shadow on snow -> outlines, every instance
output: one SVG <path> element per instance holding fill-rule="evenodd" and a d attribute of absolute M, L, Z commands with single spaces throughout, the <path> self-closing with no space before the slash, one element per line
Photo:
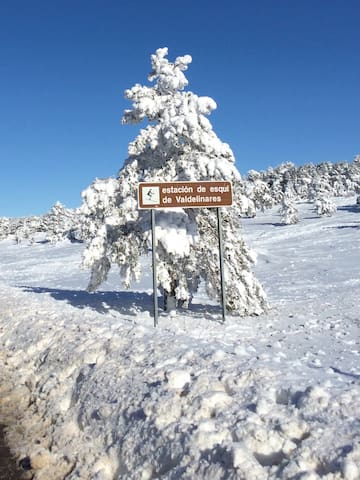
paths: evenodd
<path fill-rule="evenodd" d="M 284 223 L 278 222 L 264 222 L 260 223 L 257 223 L 258 226 L 267 226 L 282 227 L 289 226 Z"/>
<path fill-rule="evenodd" d="M 352 213 L 360 213 L 360 205 L 356 204 L 352 204 L 354 205 L 349 205 L 339 206 L 338 205 L 337 210 L 342 211 L 346 211 Z"/>
<path fill-rule="evenodd" d="M 153 293 L 128 291 L 99 291 L 92 293 L 82 290 L 74 290 L 54 288 L 25 286 L 20 286 L 24 292 L 30 292 L 40 294 L 46 294 L 58 301 L 63 301 L 77 308 L 90 308 L 100 313 L 106 313 L 110 310 L 116 311 L 122 314 L 136 316 L 142 312 L 149 312 L 153 315 Z M 220 306 L 200 303 L 192 303 L 188 309 L 178 308 L 179 313 L 189 311 L 194 315 L 214 320 L 214 316 L 218 316 L 221 312 Z M 163 311 L 160 306 L 163 299 L 159 297 L 159 314 Z"/>
<path fill-rule="evenodd" d="M 331 228 L 342 229 L 356 229 L 360 228 L 360 224 L 356 224 L 358 225 L 343 225 L 331 227 Z"/>
<path fill-rule="evenodd" d="M 91 308 L 100 313 L 106 313 L 111 309 L 123 314 L 136 315 L 140 312 L 152 310 L 153 301 L 152 295 L 145 292 L 126 292 L 100 291 L 92 293 L 82 290 L 74 290 L 40 287 L 20 286 L 26 292 L 31 292 L 41 294 L 47 294 L 56 300 L 60 301 L 64 301 L 77 308 Z"/>

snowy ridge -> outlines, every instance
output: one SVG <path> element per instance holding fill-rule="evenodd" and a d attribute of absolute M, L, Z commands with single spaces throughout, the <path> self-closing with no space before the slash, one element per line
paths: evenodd
<path fill-rule="evenodd" d="M 358 237 L 360 222 L 357 212 L 347 207 L 350 202 L 348 198 L 339 205 L 336 217 L 311 220 L 307 205 L 299 206 L 302 222 L 288 227 L 276 227 L 278 217 L 269 212 L 243 222 L 247 241 L 258 256 L 256 271 L 268 294 L 272 309 L 268 314 L 255 318 L 230 316 L 224 326 L 219 321 L 221 316 L 217 305 L 206 305 L 200 295 L 191 309 L 172 316 L 161 315 L 159 329 L 151 327 L 149 285 L 144 282 L 137 291 L 110 293 L 119 286 L 113 276 L 106 286 L 107 292 L 85 294 L 86 272 L 76 272 L 76 262 L 80 263 L 82 246 L 65 243 L 55 246 L 37 244 L 31 247 L 0 243 L 1 277 L 0 292 L 1 392 L 0 419 L 9 425 L 8 440 L 23 465 L 30 467 L 35 479 L 208 479 L 229 479 L 356 480 L 360 478 L 360 424 L 359 311 L 360 278 L 358 272 L 360 256 Z M 24 265 L 31 268 L 33 279 L 29 278 Z"/>

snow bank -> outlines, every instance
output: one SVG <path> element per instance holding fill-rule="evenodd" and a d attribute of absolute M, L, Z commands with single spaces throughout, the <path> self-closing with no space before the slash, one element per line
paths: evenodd
<path fill-rule="evenodd" d="M 360 447 L 359 425 L 360 409 L 358 385 L 349 385 L 343 390 L 329 392 L 330 383 L 298 390 L 292 386 L 286 390 L 281 387 L 274 371 L 264 369 L 252 370 L 242 363 L 234 351 L 217 350 L 168 331 L 154 331 L 151 327 L 133 326 L 118 318 L 106 318 L 87 309 L 75 314 L 72 307 L 65 305 L 59 312 L 51 298 L 38 299 L 35 293 L 27 294 L 2 286 L 2 355 L 7 374 L 8 397 L 2 399 L 2 409 L 8 416 L 12 425 L 8 438 L 20 459 L 28 458 L 37 478 L 101 479 L 124 478 L 134 479 L 169 478 L 244 478 L 248 479 L 281 478 L 317 478 L 327 473 L 327 478 L 359 479 Z"/>
<path fill-rule="evenodd" d="M 339 265 L 347 271 L 333 279 L 315 249 L 326 250 L 318 229 L 312 237 L 307 226 L 296 225 L 286 240 L 270 240 L 271 225 L 265 228 L 263 218 L 247 226 L 253 245 L 258 246 L 259 274 L 275 266 L 279 276 L 272 277 L 278 297 L 270 291 L 274 305 L 272 312 L 259 319 L 230 317 L 224 327 L 219 322 L 220 314 L 213 306 L 204 307 L 200 298 L 190 312 L 182 312 L 171 318 L 160 316 L 160 328 L 154 330 L 150 315 L 142 309 L 143 297 L 124 313 L 121 305 L 110 307 L 110 295 L 92 294 L 93 302 L 65 289 L 66 277 L 62 276 L 63 288 L 15 287 L 1 282 L 0 287 L 1 400 L 0 420 L 9 425 L 7 438 L 22 465 L 31 468 L 35 479 L 173 479 L 299 479 L 356 480 L 360 478 L 360 412 L 358 315 L 353 295 L 359 293 L 359 282 L 353 282 L 359 248 L 346 249 L 347 242 L 354 242 L 355 230 L 332 229 L 325 232 L 337 246 L 333 251 L 334 273 Z M 320 297 L 311 297 L 306 275 L 311 275 Z M 305 259 L 311 259 L 312 271 L 302 269 Z M 296 287 L 303 297 L 286 298 Z M 332 290 L 322 283 L 325 277 L 331 278 Z M 119 303 L 129 300 L 125 293 L 116 297 Z M 335 225 L 335 219 L 326 219 L 324 225 Z M 301 246 L 300 237 L 304 248 L 295 255 L 293 249 Z M 282 252 L 282 257 L 276 256 L 275 243 Z M 21 267 L 19 259 L 19 271 L 14 276 L 18 283 Z M 42 269 L 52 267 L 45 262 Z"/>

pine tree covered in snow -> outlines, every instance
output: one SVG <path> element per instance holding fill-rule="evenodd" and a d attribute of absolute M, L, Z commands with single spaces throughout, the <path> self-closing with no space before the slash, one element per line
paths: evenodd
<path fill-rule="evenodd" d="M 8 237 L 10 233 L 10 220 L 6 217 L 0 217 L 0 240 L 4 239 Z"/>
<path fill-rule="evenodd" d="M 314 202 L 314 207 L 316 211 L 319 215 L 324 215 L 329 216 L 333 215 L 336 211 L 336 204 L 330 199 L 334 192 L 333 188 L 329 179 L 329 164 L 321 164 L 320 168 L 316 176 L 314 176 L 312 181 L 310 185 L 309 196 Z"/>
<path fill-rule="evenodd" d="M 19 243 L 23 242 L 24 240 L 34 244 L 35 239 L 35 235 L 41 230 L 42 218 L 39 216 L 31 216 L 29 217 L 24 217 L 13 219 L 11 227 L 11 233 L 14 237 L 16 242 Z"/>
<path fill-rule="evenodd" d="M 295 201 L 294 197 L 291 192 L 286 191 L 283 196 L 279 212 L 281 216 L 281 221 L 286 225 L 295 224 L 299 222 L 298 211 L 295 205 Z"/>
<path fill-rule="evenodd" d="M 318 214 L 318 215 L 325 216 L 331 216 L 336 213 L 337 209 L 336 204 L 332 201 L 330 197 L 325 194 L 323 195 L 319 195 L 316 199 L 314 203 L 315 209 Z"/>
<path fill-rule="evenodd" d="M 137 187 L 139 182 L 225 180 L 234 182 L 234 206 L 223 210 L 225 273 L 228 308 L 243 315 L 261 313 L 267 304 L 261 287 L 251 272 L 252 257 L 241 236 L 239 217 L 243 206 L 241 202 L 243 187 L 241 177 L 235 166 L 233 153 L 228 145 L 219 140 L 206 116 L 217 107 L 215 101 L 184 90 L 188 83 L 184 74 L 192 60 L 189 55 L 178 57 L 173 64 L 167 60 L 167 48 L 161 48 L 151 57 L 152 69 L 149 78 L 153 86 L 136 85 L 125 92 L 126 98 L 132 102 L 132 108 L 125 111 L 122 122 L 126 124 L 137 124 L 146 119 L 148 123 L 129 146 L 129 156 L 116 179 L 96 180 L 83 194 L 82 212 L 86 215 L 86 232 L 91 237 L 84 254 L 84 266 L 91 268 L 90 290 L 96 289 L 105 279 L 112 264 L 118 264 L 126 287 L 133 279 L 137 280 L 141 273 L 140 257 L 151 248 L 150 211 L 137 209 Z M 158 263 L 158 283 L 166 295 L 174 295 L 177 301 L 188 303 L 203 279 L 210 298 L 220 295 L 219 264 L 216 211 L 212 209 L 174 209 L 156 211 L 156 252 Z"/>
<path fill-rule="evenodd" d="M 76 211 L 65 207 L 60 202 L 56 202 L 52 207 L 49 212 L 42 217 L 42 228 L 46 233 L 46 239 L 52 243 L 67 239 L 73 241 L 78 241 L 81 237 L 78 231 L 79 218 Z"/>
<path fill-rule="evenodd" d="M 246 196 L 251 203 L 252 201 L 252 209 L 249 208 L 250 213 L 252 213 L 247 216 L 255 216 L 257 210 L 264 211 L 267 209 L 272 207 L 274 202 L 272 198 L 268 184 L 261 179 L 261 174 L 255 170 L 249 170 L 247 178 L 245 182 L 245 186 Z"/>

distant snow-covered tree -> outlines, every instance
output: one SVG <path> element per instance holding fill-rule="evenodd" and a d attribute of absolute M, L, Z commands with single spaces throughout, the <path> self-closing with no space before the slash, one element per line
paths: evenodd
<path fill-rule="evenodd" d="M 11 234 L 14 235 L 15 240 L 18 244 L 25 240 L 31 243 L 35 242 L 35 237 L 37 233 L 41 230 L 41 221 L 42 221 L 40 216 L 31 216 L 27 217 L 22 217 L 13 219 L 11 227 Z"/>
<path fill-rule="evenodd" d="M 320 195 L 316 198 L 314 203 L 315 209 L 318 215 L 325 216 L 331 216 L 336 213 L 337 209 L 336 204 L 332 201 L 330 197 L 325 194 L 324 195 Z"/>
<path fill-rule="evenodd" d="M 118 264 L 126 286 L 140 277 L 141 269 L 140 257 L 149 251 L 150 244 L 150 212 L 137 209 L 137 187 L 139 182 L 225 180 L 234 182 L 234 207 L 223 209 L 225 273 L 227 296 L 227 307 L 244 315 L 261 313 L 266 305 L 265 294 L 251 271 L 252 257 L 242 238 L 239 220 L 242 208 L 241 200 L 243 192 L 242 179 L 234 163 L 234 157 L 230 147 L 217 137 L 207 117 L 216 107 L 215 101 L 208 97 L 200 97 L 184 89 L 189 84 L 184 74 L 192 60 L 189 55 L 179 57 L 172 63 L 167 60 L 167 48 L 160 48 L 151 57 L 152 69 L 148 79 L 154 82 L 153 86 L 136 85 L 125 92 L 126 98 L 132 102 L 132 108 L 125 111 L 122 122 L 126 124 L 137 124 L 144 120 L 148 122 L 128 148 L 129 156 L 116 179 L 97 180 L 84 192 L 82 211 L 87 218 L 86 230 L 91 236 L 84 253 L 84 266 L 91 268 L 90 290 L 96 289 L 105 279 L 112 264 Z M 210 297 L 219 296 L 220 292 L 216 211 L 212 209 L 177 209 L 157 211 L 156 222 L 158 281 L 166 296 L 174 296 L 177 301 L 188 303 L 202 280 Z"/>
<path fill-rule="evenodd" d="M 261 179 L 261 174 L 255 170 L 250 170 L 248 173 L 245 184 L 246 196 L 253 202 L 254 210 L 258 210 L 262 211 L 273 206 L 274 202 L 270 193 L 270 189 L 267 183 Z M 255 212 L 254 214 L 251 216 L 255 216 Z"/>
<path fill-rule="evenodd" d="M 283 196 L 279 212 L 281 216 L 281 222 L 286 225 L 295 224 L 299 222 L 298 211 L 295 206 L 295 202 L 294 197 L 291 192 L 286 191 Z"/>
<path fill-rule="evenodd" d="M 360 155 L 356 155 L 354 158 L 353 162 L 349 165 L 349 174 L 350 180 L 352 183 L 354 191 L 358 197 L 359 195 L 360 197 Z"/>
<path fill-rule="evenodd" d="M 10 235 L 10 222 L 9 218 L 5 217 L 0 217 L 0 240 L 2 240 L 6 238 Z"/>
<path fill-rule="evenodd" d="M 52 243 L 67 239 L 73 241 L 79 240 L 80 235 L 78 234 L 79 224 L 77 213 L 75 210 L 67 208 L 59 202 L 56 202 L 52 207 L 49 212 L 42 217 L 42 228 L 46 233 L 46 240 Z"/>

